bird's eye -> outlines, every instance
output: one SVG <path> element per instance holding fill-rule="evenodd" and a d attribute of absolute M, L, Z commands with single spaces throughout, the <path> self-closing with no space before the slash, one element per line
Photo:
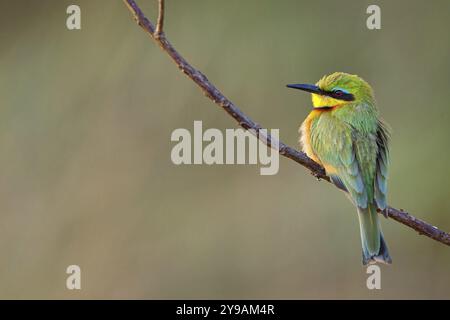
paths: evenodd
<path fill-rule="evenodd" d="M 333 93 L 334 96 L 338 97 L 342 97 L 344 94 L 344 92 L 340 90 L 335 90 Z"/>

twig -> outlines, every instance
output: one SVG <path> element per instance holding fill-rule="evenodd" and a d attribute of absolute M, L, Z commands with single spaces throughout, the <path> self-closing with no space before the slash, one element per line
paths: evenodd
<path fill-rule="evenodd" d="M 155 38 L 159 38 L 161 35 L 163 31 L 164 24 L 165 8 L 165 1 L 163 0 L 159 0 L 158 3 L 158 15 L 155 33 Z"/>
<path fill-rule="evenodd" d="M 241 111 L 228 99 L 208 80 L 206 76 L 192 66 L 180 55 L 166 38 L 163 31 L 164 13 L 164 0 L 159 0 L 159 10 L 157 24 L 156 28 L 145 16 L 134 0 L 123 0 L 133 15 L 136 21 L 156 42 L 173 60 L 180 70 L 199 86 L 205 95 L 215 103 L 221 107 L 233 118 L 237 121 L 240 126 L 255 133 L 258 137 L 261 127 Z M 442 243 L 450 246 L 450 234 L 444 232 L 424 221 L 413 216 L 402 210 L 399 210 L 389 206 L 386 210 L 387 215 L 393 219 L 413 229 L 419 233 Z M 296 150 L 288 146 L 280 141 L 276 143 L 272 143 L 272 137 L 267 134 L 267 140 L 261 139 L 267 145 L 278 150 L 280 154 L 295 161 L 310 170 L 315 177 L 330 182 L 329 176 L 327 176 L 323 167 L 311 159 L 304 153 Z"/>

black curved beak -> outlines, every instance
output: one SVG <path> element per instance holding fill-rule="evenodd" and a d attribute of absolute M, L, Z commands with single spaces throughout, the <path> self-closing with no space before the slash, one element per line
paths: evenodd
<path fill-rule="evenodd" d="M 321 94 L 325 94 L 323 92 L 318 86 L 309 84 L 288 84 L 287 87 L 290 88 L 302 90 L 308 92 L 323 95 Z"/>

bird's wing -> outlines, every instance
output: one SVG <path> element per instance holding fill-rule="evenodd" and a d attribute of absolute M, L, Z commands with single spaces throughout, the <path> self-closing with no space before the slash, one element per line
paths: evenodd
<path fill-rule="evenodd" d="M 369 157 L 370 153 L 364 140 L 360 138 L 350 126 L 334 123 L 329 125 L 323 121 L 321 124 L 314 126 L 311 136 L 311 145 L 315 153 L 323 164 L 328 174 L 335 185 L 343 190 L 348 191 L 350 197 L 354 204 L 361 208 L 367 208 L 368 202 L 368 196 L 372 190 L 368 190 L 364 176 L 365 172 L 360 169 L 370 161 Z"/>
<path fill-rule="evenodd" d="M 389 151 L 388 146 L 389 134 L 389 130 L 383 122 L 379 120 L 377 131 L 377 154 L 376 169 L 374 183 L 374 198 L 376 202 L 377 206 L 380 210 L 384 210 L 387 206 L 386 198 L 387 194 L 387 182 L 389 159 Z"/>

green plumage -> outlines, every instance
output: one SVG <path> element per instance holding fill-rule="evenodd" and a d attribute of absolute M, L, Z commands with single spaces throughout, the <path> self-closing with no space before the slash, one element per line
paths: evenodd
<path fill-rule="evenodd" d="M 313 94 L 313 100 L 314 106 L 319 109 L 313 111 L 305 122 L 302 128 L 304 134 L 308 133 L 308 137 L 302 138 L 304 150 L 323 164 L 335 185 L 346 192 L 353 203 L 357 208 L 359 218 L 364 264 L 376 262 L 392 263 L 382 233 L 377 210 L 384 210 L 386 206 L 388 158 L 388 132 L 385 126 L 379 118 L 371 88 L 366 82 L 357 76 L 340 73 L 335 73 L 320 80 L 317 84 L 318 90 L 324 94 Z M 331 94 L 337 90 L 343 90 L 354 98 L 350 101 L 341 101 Z M 309 125 L 309 130 L 305 129 L 305 125 Z"/>

